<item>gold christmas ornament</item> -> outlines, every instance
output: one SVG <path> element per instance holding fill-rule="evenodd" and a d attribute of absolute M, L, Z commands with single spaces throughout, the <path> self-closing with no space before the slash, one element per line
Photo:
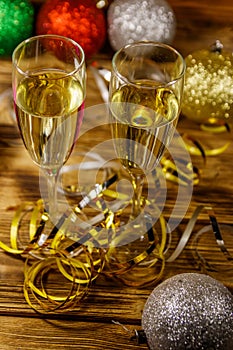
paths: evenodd
<path fill-rule="evenodd" d="M 189 119 L 201 124 L 214 125 L 224 124 L 232 122 L 233 118 L 233 53 L 223 50 L 223 46 L 218 40 L 210 50 L 203 49 L 192 53 L 185 58 L 186 64 L 186 68 L 185 83 L 182 110 L 183 114 Z"/>

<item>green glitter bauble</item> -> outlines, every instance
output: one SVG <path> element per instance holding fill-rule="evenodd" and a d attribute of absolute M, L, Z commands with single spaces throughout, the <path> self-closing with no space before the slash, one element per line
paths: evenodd
<path fill-rule="evenodd" d="M 17 45 L 22 41 L 31 35 L 33 31 L 34 15 L 34 8 L 30 2 L 26 0 L 0 0 L 0 56 L 10 56 Z"/>

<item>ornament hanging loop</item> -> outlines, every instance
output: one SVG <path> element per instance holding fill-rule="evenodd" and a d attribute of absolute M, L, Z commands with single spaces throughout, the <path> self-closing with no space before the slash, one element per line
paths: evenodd
<path fill-rule="evenodd" d="M 98 9 L 102 9 L 107 8 L 109 4 L 108 1 L 109 0 L 96 0 L 96 6 Z"/>
<path fill-rule="evenodd" d="M 144 330 L 135 330 L 137 329 L 134 330 L 135 334 L 129 339 L 131 340 L 135 340 L 137 341 L 137 345 L 146 344 L 147 344 L 146 334 L 145 334 Z"/>
<path fill-rule="evenodd" d="M 144 344 L 148 343 L 147 342 L 146 335 L 144 331 L 145 330 L 138 330 L 134 329 L 134 333 L 133 334 L 131 333 L 133 332 L 124 325 L 117 321 L 113 320 L 112 321 L 113 323 L 120 326 L 129 334 L 131 334 L 133 335 L 130 338 L 131 341 L 135 341 L 136 339 L 137 345 Z"/>
<path fill-rule="evenodd" d="M 221 40 L 216 40 L 215 42 L 211 47 L 211 52 L 214 52 L 221 53 L 221 52 L 223 48 L 223 44 L 219 41 Z"/>

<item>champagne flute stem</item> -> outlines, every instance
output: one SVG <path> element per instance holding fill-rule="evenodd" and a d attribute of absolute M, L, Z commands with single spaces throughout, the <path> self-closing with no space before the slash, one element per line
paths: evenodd
<path fill-rule="evenodd" d="M 48 212 L 51 219 L 57 218 L 58 211 L 57 194 L 58 176 L 59 172 L 57 171 L 55 172 L 47 172 L 45 173 L 47 184 L 48 200 L 47 198 L 46 208 L 47 212 Z"/>
<path fill-rule="evenodd" d="M 132 201 L 132 209 L 131 218 L 134 219 L 140 215 L 141 211 L 141 198 L 144 181 L 144 176 L 139 176 L 132 175 L 133 196 Z"/>

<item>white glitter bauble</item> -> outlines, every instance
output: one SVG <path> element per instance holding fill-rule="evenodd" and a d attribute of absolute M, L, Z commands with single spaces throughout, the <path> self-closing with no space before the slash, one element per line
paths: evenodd
<path fill-rule="evenodd" d="M 175 34 L 176 26 L 176 21 L 174 13 L 172 9 L 165 0 L 115 0 L 109 5 L 107 16 L 109 41 L 113 49 L 116 50 L 127 44 L 139 41 L 147 40 L 161 42 L 171 44 Z"/>
<path fill-rule="evenodd" d="M 145 333 L 150 350 L 156 350 L 160 349 L 165 350 L 232 350 L 233 348 L 233 297 L 229 290 L 221 283 L 209 276 L 203 274 L 193 273 L 183 273 L 175 276 L 163 282 L 154 289 L 147 301 L 144 308 L 142 318 L 142 327 Z"/>

